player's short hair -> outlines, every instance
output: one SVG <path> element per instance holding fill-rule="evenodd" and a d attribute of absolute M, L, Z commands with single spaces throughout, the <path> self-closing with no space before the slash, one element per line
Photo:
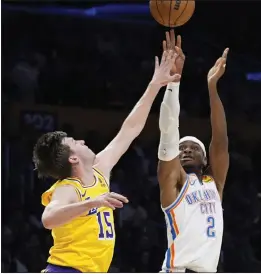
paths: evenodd
<path fill-rule="evenodd" d="M 70 147 L 67 145 L 62 143 L 63 139 L 68 136 L 65 132 L 59 131 L 47 133 L 40 137 L 34 147 L 33 154 L 33 161 L 38 172 L 38 177 L 41 178 L 46 177 L 50 177 L 61 180 L 71 176 L 72 167 L 68 159 L 70 155 Z"/>

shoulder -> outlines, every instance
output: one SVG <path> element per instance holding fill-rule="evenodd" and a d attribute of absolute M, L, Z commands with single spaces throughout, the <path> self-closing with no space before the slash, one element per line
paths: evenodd
<path fill-rule="evenodd" d="M 42 194 L 41 201 L 44 206 L 46 206 L 51 202 L 53 194 L 57 189 L 57 188 L 69 186 L 73 187 L 75 189 L 76 193 L 79 198 L 81 197 L 80 195 L 82 187 L 81 181 L 76 178 L 65 178 L 67 179 L 57 181 L 47 190 Z"/>

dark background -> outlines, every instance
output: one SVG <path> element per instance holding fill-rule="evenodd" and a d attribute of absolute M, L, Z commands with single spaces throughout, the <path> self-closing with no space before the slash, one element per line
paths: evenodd
<path fill-rule="evenodd" d="M 141 7 L 126 13 L 126 6 L 120 14 L 111 13 L 89 17 L 83 11 L 98 5 L 102 8 L 113 1 L 49 2 L 49 5 L 38 2 L 2 3 L 2 214 L 2 272 L 38 272 L 45 267 L 49 249 L 52 244 L 50 232 L 42 228 L 40 195 L 53 181 L 38 181 L 31 162 L 33 145 L 42 133 L 56 129 L 64 130 L 76 138 L 84 139 L 95 152 L 101 150 L 116 133 L 124 118 L 144 91 L 152 76 L 155 55 L 161 55 L 161 43 L 166 29 L 153 21 L 148 10 L 140 14 Z M 225 225 L 220 264 L 220 272 L 261 272 L 261 247 L 260 210 L 261 188 L 259 168 L 261 128 L 261 75 L 254 81 L 247 80 L 249 73 L 261 73 L 260 1 L 196 1 L 196 10 L 191 20 L 186 25 L 176 29 L 176 33 L 183 36 L 183 48 L 187 57 L 185 65 L 180 93 L 181 109 L 181 136 L 188 134 L 200 137 L 207 145 L 210 137 L 208 97 L 206 79 L 207 72 L 226 46 L 230 48 L 226 73 L 218 87 L 226 110 L 229 132 L 231 164 L 224 194 L 224 217 Z M 158 136 L 158 114 L 163 92 L 156 99 L 149 122 L 141 136 L 134 143 L 112 172 L 111 182 L 112 190 L 127 195 L 131 203 L 115 213 L 117 234 L 115 254 L 110 272 L 156 272 L 160 270 L 166 248 L 166 232 L 163 214 L 160 209 L 159 192 L 156 176 Z M 135 3 L 132 1 L 117 1 L 117 5 L 123 3 Z M 140 4 L 148 5 L 148 1 L 135 1 Z"/>

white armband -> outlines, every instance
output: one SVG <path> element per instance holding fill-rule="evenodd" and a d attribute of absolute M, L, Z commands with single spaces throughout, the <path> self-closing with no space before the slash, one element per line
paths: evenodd
<path fill-rule="evenodd" d="M 179 115 L 180 111 L 179 96 L 179 89 L 180 83 L 168 83 L 160 110 L 159 125 L 161 133 L 159 146 L 158 151 L 158 159 L 165 161 L 169 161 L 175 158 L 179 155 Z"/>

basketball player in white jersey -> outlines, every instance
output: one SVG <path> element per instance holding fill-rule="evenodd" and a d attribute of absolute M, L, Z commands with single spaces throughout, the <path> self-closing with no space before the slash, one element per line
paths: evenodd
<path fill-rule="evenodd" d="M 179 114 L 180 110 L 179 97 L 179 81 L 168 84 L 161 107 L 159 122 L 161 133 L 158 154 L 159 159 L 158 174 L 161 204 L 165 216 L 167 228 L 168 246 L 162 268 L 162 272 L 216 272 L 220 254 L 223 231 L 223 212 L 221 203 L 223 190 L 229 166 L 227 127 L 224 109 L 217 91 L 217 82 L 224 73 L 228 49 L 226 49 L 221 57 L 210 70 L 207 76 L 209 92 L 211 113 L 210 117 L 212 130 L 212 138 L 209 150 L 209 161 L 211 176 L 202 174 L 207 164 L 207 158 L 205 146 L 201 141 L 194 137 L 188 136 L 180 139 L 179 132 Z M 172 72 L 182 74 L 185 57 L 181 49 L 181 38 L 178 36 L 176 47 L 174 31 L 166 34 L 166 39 L 163 43 L 163 48 L 169 50 L 174 48 L 178 56 L 175 61 Z"/>

